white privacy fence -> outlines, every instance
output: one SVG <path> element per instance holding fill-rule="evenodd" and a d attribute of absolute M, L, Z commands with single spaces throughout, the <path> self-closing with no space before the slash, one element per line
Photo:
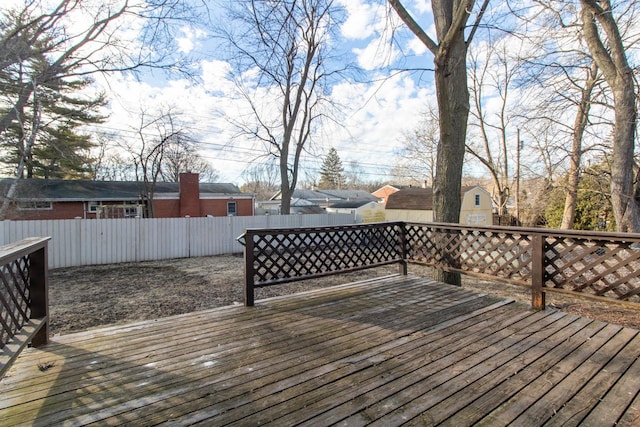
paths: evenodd
<path fill-rule="evenodd" d="M 25 221 L 0 221 L 0 245 L 9 244 L 28 237 L 51 237 L 49 244 L 49 268 L 55 268 L 76 266 L 217 255 L 242 252 L 243 247 L 235 240 L 248 228 L 310 227 L 353 224 L 355 218 L 350 214 L 321 214 L 313 215 L 240 216 L 230 217 L 139 219 L 88 219 Z"/>

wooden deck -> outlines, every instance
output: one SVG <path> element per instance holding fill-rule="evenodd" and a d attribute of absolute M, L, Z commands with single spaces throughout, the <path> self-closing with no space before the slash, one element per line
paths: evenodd
<path fill-rule="evenodd" d="M 257 302 L 256 307 L 235 306 L 57 337 L 43 349 L 27 349 L 0 382 L 0 424 L 71 425 L 155 425 L 301 425 L 439 425 L 462 426 L 477 423 L 481 425 L 640 425 L 640 338 L 637 331 L 552 311 L 532 312 L 527 306 L 414 277 L 393 276 L 385 278 Z"/>

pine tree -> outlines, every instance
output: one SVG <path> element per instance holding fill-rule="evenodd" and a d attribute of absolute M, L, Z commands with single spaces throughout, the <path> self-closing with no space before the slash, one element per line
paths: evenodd
<path fill-rule="evenodd" d="M 0 145 L 6 153 L 1 162 L 6 169 L 16 171 L 21 161 L 25 164 L 19 177 L 34 178 L 55 178 L 76 179 L 90 176 L 93 160 L 89 153 L 95 145 L 91 140 L 90 136 L 80 130 L 82 126 L 101 123 L 106 118 L 97 111 L 107 103 L 103 93 L 87 97 L 86 90 L 92 83 L 91 79 L 84 77 L 52 79 L 45 84 L 35 85 L 32 74 L 44 73 L 52 66 L 44 56 L 33 56 L 28 67 L 17 67 L 12 70 L 6 68 L 0 76 L 0 84 L 9 90 L 5 95 L 20 92 L 22 87 L 32 85 L 31 94 L 28 101 L 22 104 L 18 115 L 20 119 L 10 124 L 0 136 Z M 0 114 L 4 113 L 4 109 L 0 106 Z"/>
<path fill-rule="evenodd" d="M 329 151 L 322 164 L 320 173 L 321 175 L 318 187 L 321 189 L 341 189 L 344 184 L 345 180 L 343 173 L 344 171 L 341 160 L 336 149 L 332 147 Z"/>

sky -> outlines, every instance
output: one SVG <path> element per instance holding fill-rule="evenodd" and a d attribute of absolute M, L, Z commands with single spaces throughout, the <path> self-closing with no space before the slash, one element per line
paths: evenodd
<path fill-rule="evenodd" d="M 406 36 L 401 41 L 403 51 L 410 56 L 409 60 L 402 56 L 398 48 L 389 44 L 385 3 L 360 0 L 338 0 L 346 12 L 336 45 L 349 60 L 357 63 L 364 73 L 359 82 L 347 80 L 337 82 L 331 89 L 331 99 L 346 107 L 341 112 L 339 125 L 327 125 L 316 139 L 310 153 L 303 155 L 304 170 L 300 177 L 318 175 L 322 158 L 332 146 L 336 149 L 347 171 L 352 161 L 356 161 L 362 170 L 362 178 L 371 181 L 384 181 L 390 179 L 389 172 L 402 145 L 403 136 L 414 129 L 427 105 L 435 102 L 435 91 L 430 73 L 413 74 L 405 72 L 392 75 L 388 66 L 400 66 L 410 62 L 431 69 L 433 61 L 431 54 L 413 37 Z M 199 144 L 201 154 L 220 174 L 220 181 L 241 184 L 246 178 L 242 172 L 264 153 L 262 146 L 233 136 L 238 134 L 228 119 L 247 109 L 233 96 L 234 84 L 229 75 L 230 65 L 215 54 L 217 47 L 204 29 L 184 26 L 180 30 L 181 36 L 176 41 L 182 52 L 197 57 L 194 69 L 199 77 L 197 83 L 180 77 L 166 78 L 144 72 L 136 76 L 118 74 L 96 79 L 110 97 L 109 120 L 102 126 L 106 131 L 134 137 L 132 130 L 139 122 L 139 111 L 161 107 L 180 112 L 187 128 Z M 407 6 L 427 29 L 431 31 L 430 3 L 425 1 L 408 1 Z M 211 13 L 215 16 L 216 12 L 212 5 Z M 390 62 L 384 63 L 385 58 L 391 58 Z"/>
<path fill-rule="evenodd" d="M 344 9 L 343 20 L 331 42 L 345 62 L 357 64 L 360 71 L 358 75 L 334 81 L 329 90 L 330 100 L 343 107 L 334 123 L 329 122 L 315 135 L 313 143 L 303 155 L 299 179 L 304 184 L 318 179 L 323 158 L 331 147 L 336 149 L 348 174 L 353 162 L 357 162 L 360 179 L 372 182 L 383 182 L 395 179 L 391 174 L 406 139 L 420 124 L 426 111 L 437 109 L 433 75 L 433 56 L 404 26 L 394 13 L 389 14 L 385 0 L 333 0 Z M 231 75 L 232 67 L 222 54 L 224 47 L 207 25 L 178 23 L 175 40 L 176 53 L 194 60 L 189 66 L 196 79 L 186 79 L 183 74 L 170 74 L 142 69 L 135 74 L 93 74 L 97 90 L 104 90 L 109 100 L 107 121 L 95 128 L 113 142 L 124 141 L 128 146 L 137 142 L 142 111 L 147 116 L 169 109 L 178 116 L 184 128 L 197 144 L 201 155 L 219 174 L 218 180 L 240 185 L 249 179 L 244 171 L 264 159 L 265 148 L 259 143 L 240 136 L 231 121 L 248 113 L 248 105 L 238 98 L 236 85 Z M 432 39 L 436 39 L 430 2 L 425 0 L 407 0 L 402 3 Z M 82 0 L 81 14 L 69 19 L 67 30 L 80 32 L 91 18 L 92 9 L 121 4 L 124 0 Z M 140 40 L 141 22 L 130 20 L 119 23 L 119 30 L 133 53 L 160 48 L 143 45 Z M 183 0 L 180 4 L 191 1 L 199 5 L 206 2 L 212 22 L 226 19 L 217 2 L 228 2 L 232 0 Z M 501 109 L 498 92 L 485 88 L 485 111 L 489 115 Z M 473 177 L 481 177 L 487 174 L 476 162 L 466 161 L 464 173 Z M 21 4 L 26 0 L 3 0 L 2 6 Z M 127 158 L 127 153 L 115 148 L 111 151 Z M 46 4 L 56 4 L 61 0 L 39 0 Z M 414 72 L 398 71 L 406 68 L 423 69 Z M 482 46 L 477 35 L 472 46 Z M 516 103 L 522 103 L 524 97 L 515 95 Z M 423 182 L 427 177 L 415 176 L 416 182 Z M 265 89 L 263 99 L 269 100 L 269 90 Z M 493 3 L 497 9 L 504 6 L 500 3 Z"/>

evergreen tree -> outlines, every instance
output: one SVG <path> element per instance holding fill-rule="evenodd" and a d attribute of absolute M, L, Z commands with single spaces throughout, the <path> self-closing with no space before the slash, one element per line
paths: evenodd
<path fill-rule="evenodd" d="M 99 113 L 99 109 L 106 104 L 104 94 L 88 95 L 88 87 L 93 83 L 89 77 L 56 75 L 53 70 L 56 66 L 46 53 L 56 41 L 45 33 L 32 41 L 26 33 L 21 39 L 28 54 L 18 56 L 19 48 L 9 53 L 15 55 L 20 59 L 3 62 L 0 71 L 0 87 L 2 91 L 0 99 L 0 117 L 16 116 L 0 133 L 0 147 L 4 153 L 0 162 L 5 172 L 21 178 L 78 178 L 90 176 L 92 160 L 89 152 L 94 146 L 89 136 L 80 131 L 81 126 L 101 123 L 106 118 Z M 18 16 L 12 26 L 10 19 L 12 15 L 8 14 L 0 27 L 0 40 L 8 40 L 20 22 Z"/>
<path fill-rule="evenodd" d="M 320 173 L 321 175 L 318 187 L 321 189 L 341 189 L 344 184 L 345 180 L 343 173 L 344 171 L 341 160 L 336 149 L 332 147 L 329 151 L 322 164 Z"/>

